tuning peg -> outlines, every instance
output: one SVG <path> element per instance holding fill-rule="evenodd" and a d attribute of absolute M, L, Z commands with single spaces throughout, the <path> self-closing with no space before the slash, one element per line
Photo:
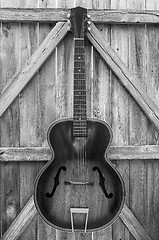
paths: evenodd
<path fill-rule="evenodd" d="M 90 18 L 91 17 L 90 14 L 87 14 L 87 17 Z"/>
<path fill-rule="evenodd" d="M 68 26 L 67 29 L 70 30 L 71 28 L 71 24 L 70 20 L 66 21 L 68 22 Z"/>
<path fill-rule="evenodd" d="M 69 12 L 67 15 L 68 20 L 69 19 L 71 15 L 70 14 Z"/>
<path fill-rule="evenodd" d="M 88 27 L 89 32 L 91 29 L 90 24 L 91 26 L 91 21 L 89 20 L 87 21 Z"/>

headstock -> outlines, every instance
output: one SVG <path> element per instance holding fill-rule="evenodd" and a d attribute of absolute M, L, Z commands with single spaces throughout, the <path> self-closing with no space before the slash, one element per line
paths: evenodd
<path fill-rule="evenodd" d="M 84 38 L 86 32 L 86 28 L 87 24 L 86 26 L 87 9 L 80 7 L 75 7 L 77 8 L 72 8 L 71 11 L 70 21 L 71 23 L 71 30 L 75 38 Z"/>

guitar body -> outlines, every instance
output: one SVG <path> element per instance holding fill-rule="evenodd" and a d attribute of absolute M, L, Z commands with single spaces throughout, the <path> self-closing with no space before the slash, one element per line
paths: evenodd
<path fill-rule="evenodd" d="M 98 230 L 112 223 L 119 215 L 123 207 L 125 194 L 123 181 L 118 171 L 106 157 L 106 154 L 111 142 L 112 136 L 112 132 L 108 124 L 101 120 L 87 119 L 87 137 L 82 137 L 78 138 L 73 136 L 73 119 L 65 119 L 53 123 L 48 130 L 48 142 L 52 150 L 52 158 L 41 170 L 35 182 L 35 189 L 34 194 L 35 204 L 40 215 L 48 224 L 59 229 L 68 231 L 72 231 L 70 208 L 89 208 L 87 231 L 91 231 Z M 84 214 L 74 214 L 74 228 L 78 231 L 84 230 Z"/>

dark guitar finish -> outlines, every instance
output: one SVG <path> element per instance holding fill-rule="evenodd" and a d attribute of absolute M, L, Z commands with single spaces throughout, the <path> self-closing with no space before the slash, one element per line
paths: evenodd
<path fill-rule="evenodd" d="M 93 231 L 105 227 L 114 221 L 118 216 L 123 206 L 124 200 L 123 181 L 119 173 L 109 160 L 104 158 L 105 154 L 109 147 L 112 137 L 112 133 L 110 127 L 104 122 L 100 120 L 95 120 L 91 119 L 87 120 L 88 132 L 87 138 L 74 138 L 72 134 L 73 126 L 73 120 L 65 120 L 57 121 L 50 126 L 48 133 L 48 141 L 53 152 L 54 159 L 52 158 L 41 171 L 36 180 L 35 187 L 35 204 L 42 218 L 49 224 L 54 227 L 64 230 L 71 231 L 70 207 L 75 207 L 90 208 L 87 231 Z M 80 216 L 76 216 L 75 223 L 76 230 L 82 230 L 84 225 L 83 217 L 79 215 Z M 85 161 L 79 161 L 79 152 L 83 149 L 85 149 Z M 83 185 L 75 184 L 65 184 L 65 182 L 83 182 L 94 183 L 90 185 L 88 184 Z M 54 188 L 56 184 L 56 189 L 52 196 L 52 197 L 47 196 Z M 105 177 L 105 182 L 100 176 L 99 171 Z M 109 197 L 105 195 L 105 189 L 110 196 Z M 55 181 L 58 172 L 58 183 Z M 99 182 L 103 180 L 102 184 Z M 103 187 L 99 184 L 104 185 Z"/>
<path fill-rule="evenodd" d="M 101 229 L 113 223 L 120 213 L 123 207 L 125 194 L 124 183 L 118 171 L 106 157 L 106 154 L 112 139 L 112 131 L 108 124 L 100 120 L 87 118 L 86 93 L 85 59 L 84 36 L 84 31 L 86 23 L 86 18 L 87 10 L 82 8 L 78 7 L 71 10 L 71 28 L 74 35 L 74 92 L 73 119 L 66 119 L 55 122 L 49 127 L 47 138 L 53 153 L 52 158 L 42 169 L 38 175 L 35 182 L 34 193 L 35 206 L 43 219 L 51 226 L 62 230 L 71 231 L 93 231 Z"/>

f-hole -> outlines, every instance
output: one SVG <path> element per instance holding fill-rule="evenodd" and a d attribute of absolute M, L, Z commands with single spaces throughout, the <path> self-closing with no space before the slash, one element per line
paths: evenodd
<path fill-rule="evenodd" d="M 54 185 L 52 190 L 51 193 L 47 192 L 46 194 L 45 192 L 45 196 L 48 198 L 51 198 L 54 194 L 58 185 L 60 184 L 59 179 L 59 177 L 61 170 L 66 171 L 66 167 L 65 166 L 61 166 L 57 172 L 56 176 L 54 178 Z"/>
<path fill-rule="evenodd" d="M 108 194 L 105 187 L 105 179 L 101 171 L 98 167 L 93 167 L 93 171 L 97 171 L 99 175 L 99 184 L 101 187 L 107 199 L 108 198 L 109 199 L 113 197 L 113 193 L 110 193 Z"/>

